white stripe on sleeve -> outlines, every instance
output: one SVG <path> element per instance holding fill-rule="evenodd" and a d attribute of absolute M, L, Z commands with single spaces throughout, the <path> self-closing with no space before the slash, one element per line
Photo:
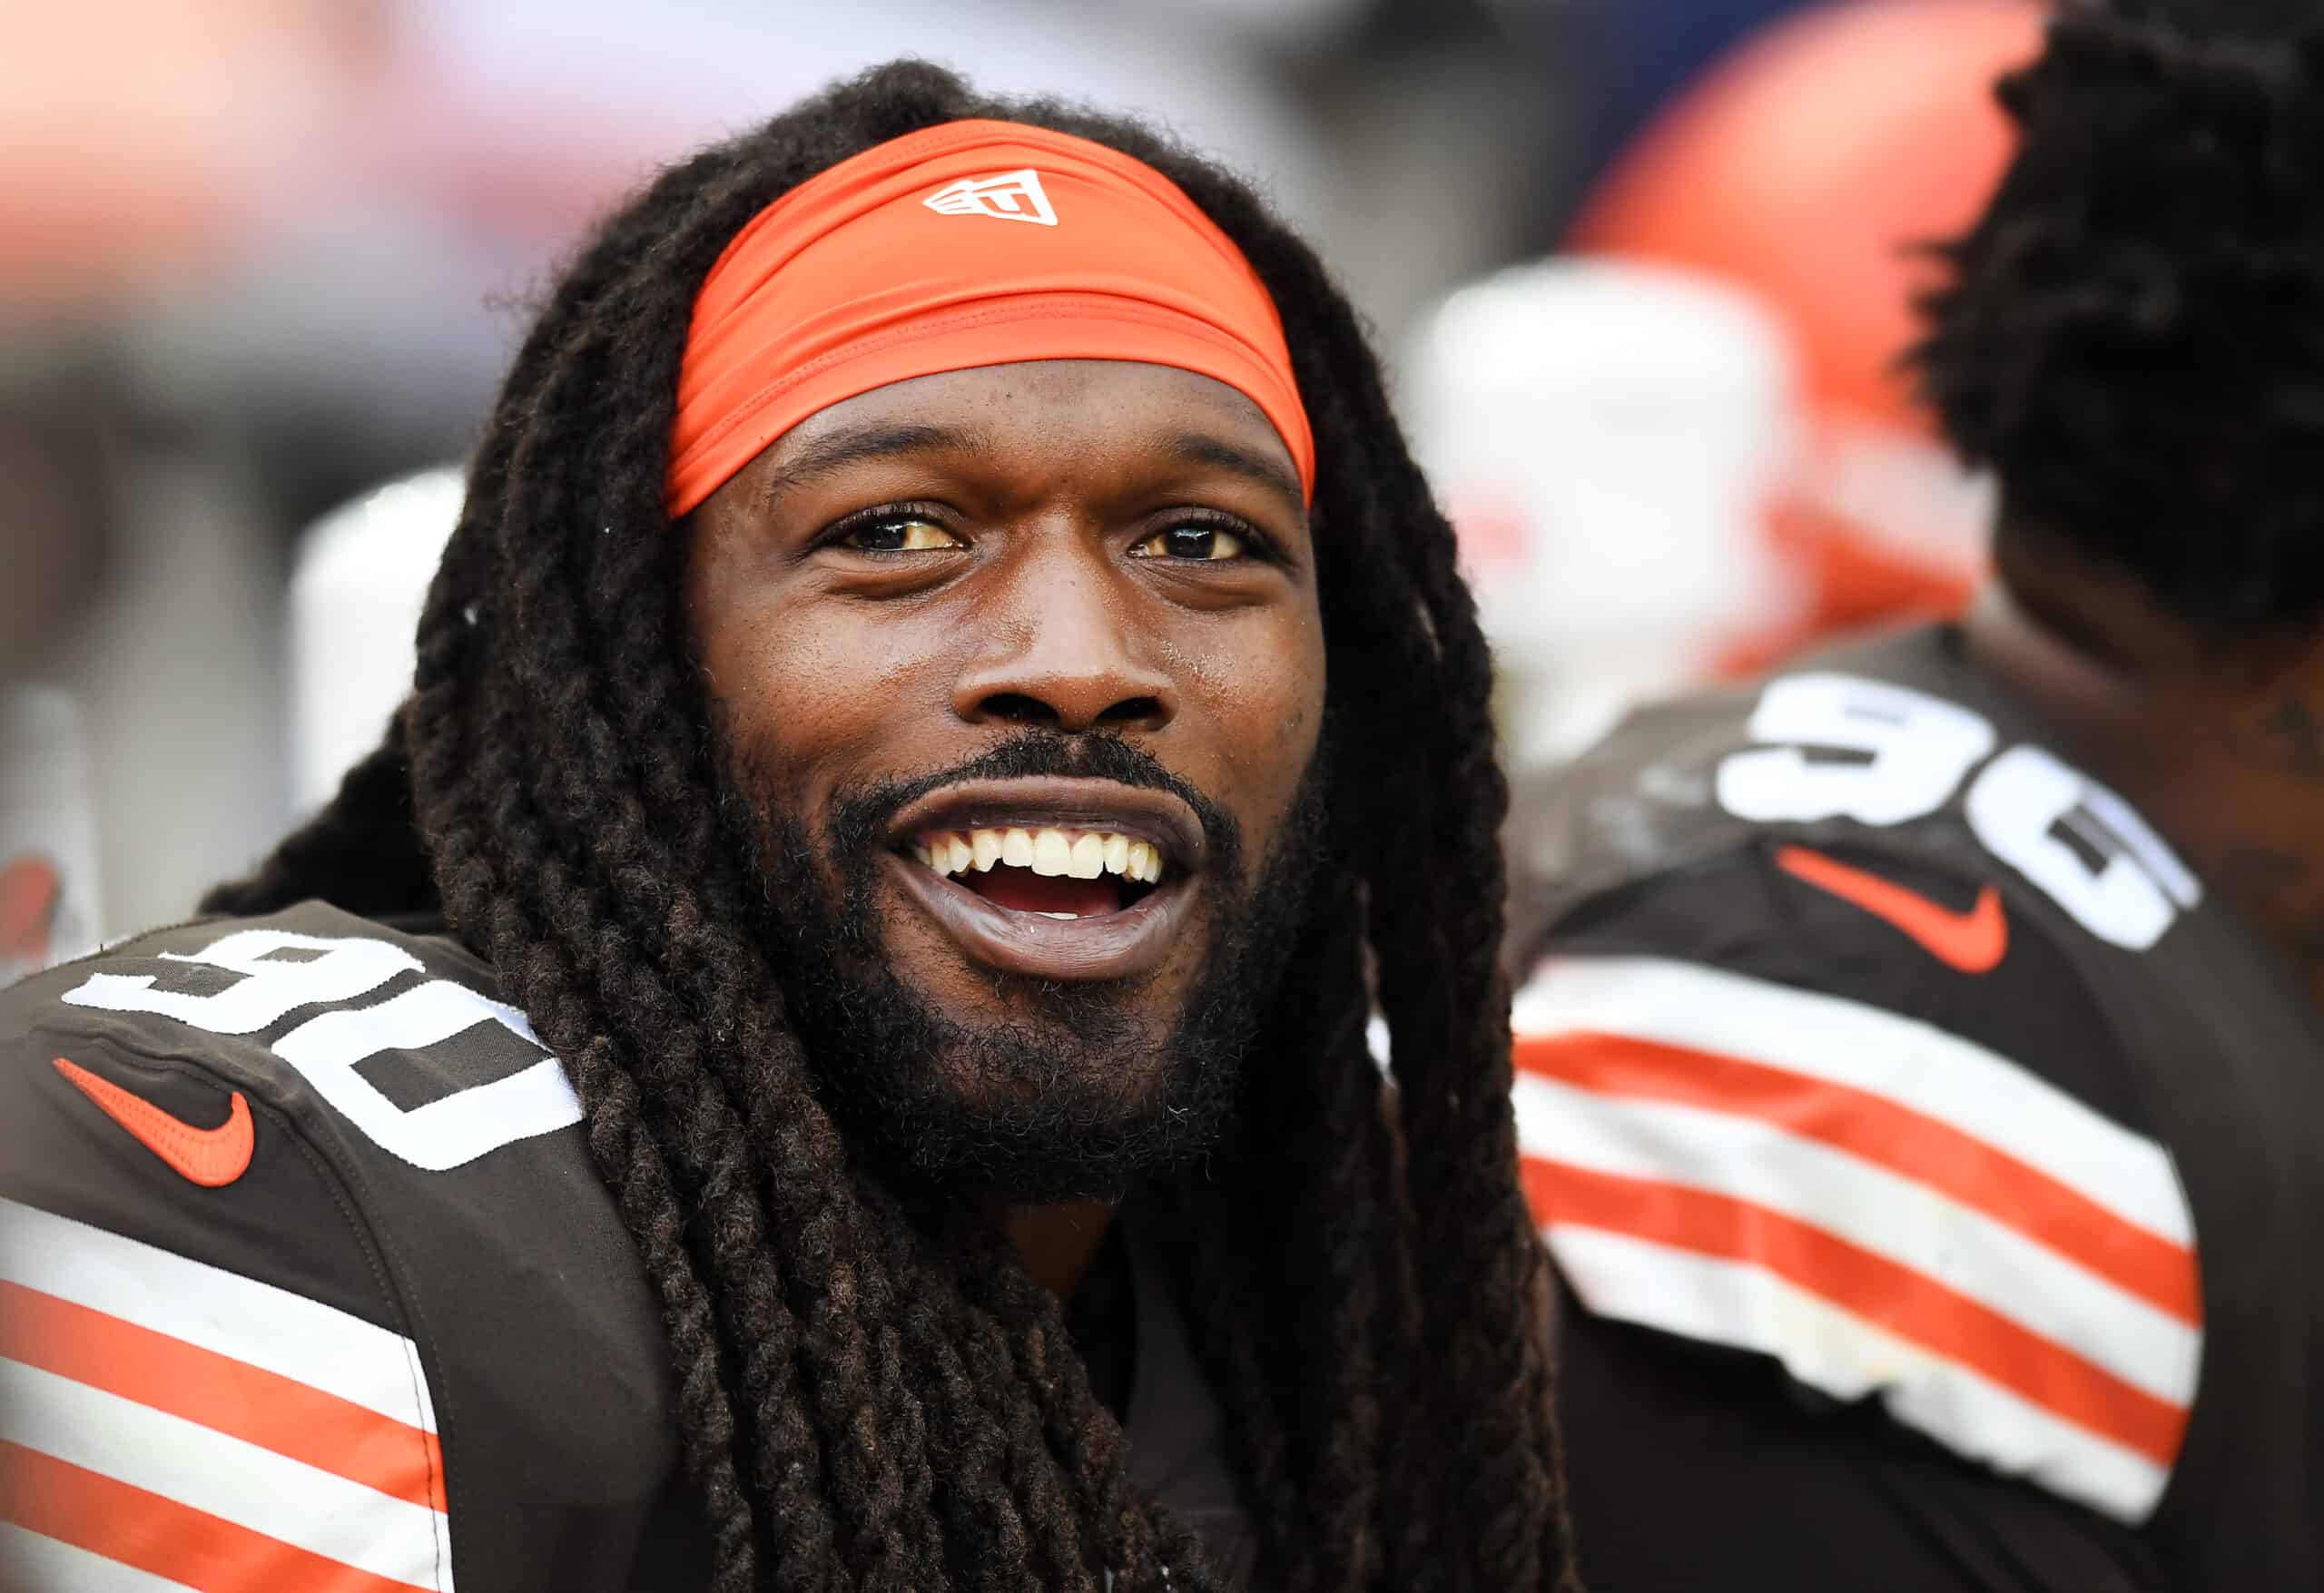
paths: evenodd
<path fill-rule="evenodd" d="M 438 1513 L 213 1430 L 18 1362 L 0 1359 L 0 1436 L 39 1452 L 227 1520 L 320 1556 L 394 1581 L 449 1590 L 450 1583 L 438 1561 Z"/>
<path fill-rule="evenodd" d="M 1679 1104 L 1605 1095 L 1524 1073 L 1516 1079 L 1514 1102 L 1520 1144 L 1526 1154 L 1596 1172 L 1699 1190 L 1778 1212 L 1943 1284 L 2171 1405 L 2190 1403 L 2197 1378 L 2202 1333 L 2002 1222 L 1878 1165 L 1753 1117 Z"/>
<path fill-rule="evenodd" d="M 435 1431 L 435 1421 L 416 1346 L 400 1334 L 305 1296 L 0 1196 L 0 1279 L 47 1293 L 283 1376 L 427 1431 Z"/>
<path fill-rule="evenodd" d="M 1960 1037 L 1872 1006 L 1680 961 L 1656 958 L 1553 958 L 1544 960 L 1516 999 L 1512 1018 L 1518 1034 L 1539 1037 L 1596 1032 L 1720 1055 L 1862 1090 L 1952 1126 L 2041 1171 L 2131 1224 L 2182 1247 L 2193 1244 L 2192 1220 L 2169 1155 L 2155 1142 L 2124 1128 L 2014 1062 Z"/>
<path fill-rule="evenodd" d="M 2053 1415 L 1958 1363 L 1925 1351 L 1760 1268 L 1592 1228 L 1553 1225 L 1547 1234 L 1561 1271 L 1595 1313 L 1777 1358 L 1797 1380 L 1841 1400 L 1856 1401 L 1876 1391 L 1894 1417 L 2004 1472 L 2025 1478 L 2133 1525 L 2153 1511 L 2169 1474 L 2145 1457 Z"/>
<path fill-rule="evenodd" d="M 0 1588 L 9 1593 L 200 1593 L 196 1589 L 0 1519 Z"/>

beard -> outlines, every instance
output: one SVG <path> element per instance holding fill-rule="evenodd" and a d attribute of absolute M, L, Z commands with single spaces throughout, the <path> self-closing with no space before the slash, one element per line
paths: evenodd
<path fill-rule="evenodd" d="M 1252 868 L 1235 818 L 1141 752 L 1115 738 L 1024 731 L 960 767 L 840 792 L 820 831 L 811 829 L 764 768 L 726 741 L 720 744 L 721 818 L 748 856 L 761 888 L 759 936 L 769 946 L 819 1094 L 855 1152 L 885 1175 L 925 1191 L 1039 1203 L 1089 1197 L 1118 1199 L 1137 1184 L 1184 1169 L 1210 1150 L 1233 1119 L 1246 1058 L 1300 929 L 1321 854 L 1324 755 L 1313 758 L 1275 841 Z M 984 1013 L 939 1008 L 904 978 L 879 929 L 878 882 L 893 814 L 928 791 L 964 781 L 1028 776 L 1089 777 L 1174 792 L 1195 811 L 1211 863 L 1198 884 L 1207 900 L 1184 932 L 1206 937 L 1197 973 L 1168 1011 L 1140 1010 L 1134 998 L 1147 981 L 1063 982 L 990 972 Z"/>

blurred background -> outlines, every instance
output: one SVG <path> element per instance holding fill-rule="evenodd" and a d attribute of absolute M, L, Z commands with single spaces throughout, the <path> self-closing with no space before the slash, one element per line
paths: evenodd
<path fill-rule="evenodd" d="M 1977 574 L 1987 497 L 1936 446 L 1892 369 L 1926 263 L 1911 248 L 1970 218 L 2007 156 L 1990 80 L 2037 47 L 2034 0 L 0 0 L 9 46 L 0 56 L 0 976 L 189 912 L 202 887 L 250 863 L 373 742 L 407 675 L 419 594 L 459 503 L 458 472 L 533 298 L 588 222 L 661 163 L 777 110 L 835 75 L 904 53 L 947 62 L 993 90 L 1056 92 L 1147 115 L 1252 176 L 1319 246 L 1377 332 L 1408 427 L 1455 523 L 1502 660 L 1502 720 L 1513 759 L 1538 767 L 1576 750 L 1637 695 L 1759 666 L 1839 629 L 1955 605 Z"/>

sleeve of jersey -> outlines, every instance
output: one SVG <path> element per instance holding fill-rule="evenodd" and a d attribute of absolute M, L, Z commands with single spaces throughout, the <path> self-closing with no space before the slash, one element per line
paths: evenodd
<path fill-rule="evenodd" d="M 414 1342 L 396 1329 L 380 1266 L 340 1184 L 280 1116 L 194 1060 L 142 1056 L 116 1040 L 34 1027 L 0 1042 L 0 1588 L 87 1593 L 310 1588 L 337 1593 L 445 1593 L 453 1587 L 443 1470 L 428 1385 Z"/>
<path fill-rule="evenodd" d="M 1516 1109 L 1528 1196 L 1563 1277 L 1590 1313 L 1702 1343 L 1772 1357 L 1800 1384 L 1839 1401 L 1877 1401 L 1893 1419 L 1970 1459 L 2134 1525 L 2151 1514 L 2170 1477 L 2195 1391 L 2201 1325 L 2192 1221 L 2168 1154 L 2142 1120 L 2121 1051 L 2062 954 L 2006 911 L 1996 890 L 1897 860 L 1758 847 L 1624 890 L 1566 917 L 1516 1000 Z"/>

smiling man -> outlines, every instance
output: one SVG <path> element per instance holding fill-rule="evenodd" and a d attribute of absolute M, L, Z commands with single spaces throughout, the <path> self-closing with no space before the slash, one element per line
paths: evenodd
<path fill-rule="evenodd" d="M 1000 365 L 912 378 L 832 405 L 792 428 L 694 510 L 695 545 L 684 590 L 737 815 L 779 902 L 764 928 L 784 949 L 792 1009 L 815 1053 L 851 1058 L 823 1080 L 827 1097 L 862 1146 L 931 1178 L 979 1180 L 1023 1202 L 1118 1189 L 1209 1144 L 1229 1107 L 1239 1059 L 1300 923 L 1323 839 L 1318 748 L 1326 675 L 1302 477 L 1276 428 L 1248 397 L 1204 374 L 1150 363 L 1075 359 Z M 1011 1218 L 1037 1277 L 1066 1293 L 1100 1226 L 1025 1210 Z"/>
<path fill-rule="evenodd" d="M 1047 105 L 987 103 L 930 67 L 875 72 L 670 172 L 607 224 L 566 275 L 514 363 L 421 624 L 415 694 L 331 805 L 199 919 L 36 978 L 0 1000 L 0 1583 L 44 1588 L 1550 1588 L 1571 1581 L 1547 1399 L 1542 1270 L 1515 1177 L 1487 664 L 1449 536 L 1389 417 L 1374 359 L 1318 264 L 1237 182 L 1135 127 Z M 1393 1049 L 1384 1078 L 1364 1040 L 1375 1003 Z"/>

